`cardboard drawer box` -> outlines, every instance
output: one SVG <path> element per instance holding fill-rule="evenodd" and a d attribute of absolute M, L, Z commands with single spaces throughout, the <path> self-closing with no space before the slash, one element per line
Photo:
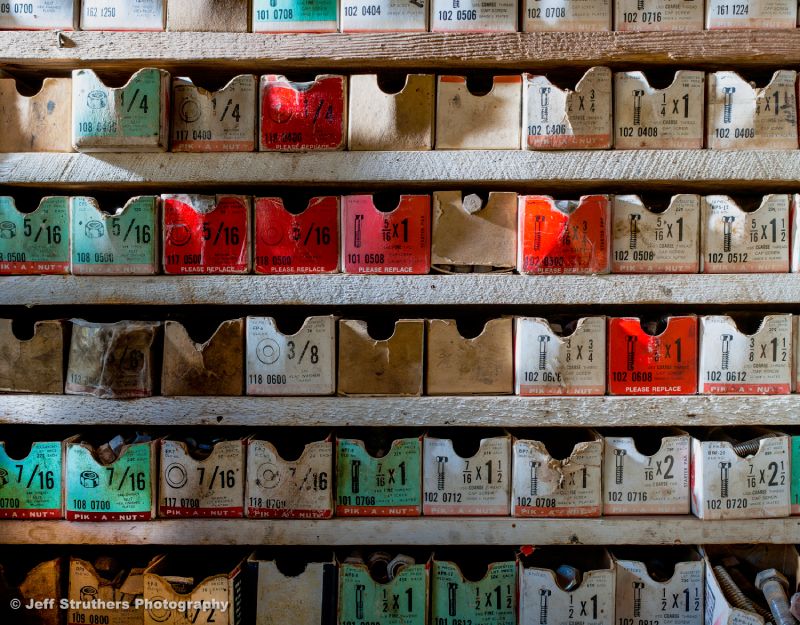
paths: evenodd
<path fill-rule="evenodd" d="M 401 195 L 395 207 L 387 212 L 378 208 L 373 195 L 348 195 L 342 197 L 341 242 L 342 265 L 344 273 L 395 274 L 426 274 L 430 272 L 431 256 L 431 198 L 427 195 Z"/>
<path fill-rule="evenodd" d="M 416 517 L 422 514 L 422 438 L 406 438 L 393 441 L 389 450 L 383 456 L 375 457 L 367 448 L 364 441 L 353 439 L 337 439 L 336 478 L 337 495 L 336 502 L 336 516 L 370 516 L 387 517 L 391 516 Z"/>
<path fill-rule="evenodd" d="M 664 328 L 659 334 L 656 322 L 647 323 L 647 329 L 642 324 L 642 320 L 636 317 L 610 318 L 608 322 L 608 393 L 614 395 L 689 395 L 697 393 L 698 381 L 698 325 L 696 315 L 666 317 Z"/>
<path fill-rule="evenodd" d="M 790 0 L 745 0 L 735 3 L 728 0 L 707 0 L 705 12 L 705 24 L 707 30 L 722 29 L 795 29 L 798 13 L 798 4 Z"/>
<path fill-rule="evenodd" d="M 761 428 L 716 428 L 692 437 L 692 511 L 698 518 L 712 520 L 787 517 L 790 513 L 791 467 L 790 436 Z M 750 444 L 736 446 L 737 442 Z"/>
<path fill-rule="evenodd" d="M 698 273 L 700 265 L 700 229 L 701 199 L 699 195 L 689 194 L 678 194 L 671 197 L 664 210 L 658 210 L 642 201 L 638 195 L 615 195 L 613 199 L 613 250 L 612 273 Z"/>
<path fill-rule="evenodd" d="M 67 623 L 106 623 L 110 625 L 142 625 L 144 616 L 144 609 L 141 604 L 143 599 L 143 579 L 144 571 L 148 564 L 147 560 L 138 560 L 139 566 L 130 566 L 129 562 L 119 573 L 97 569 L 91 562 L 72 556 L 69 561 L 68 586 L 68 598 L 75 607 L 67 610 Z M 128 609 L 109 607 L 117 602 L 130 604 Z M 100 556 L 96 561 L 104 564 L 105 556 Z M 91 608 L 92 600 L 98 604 L 98 608 Z"/>
<path fill-rule="evenodd" d="M 298 212 L 281 197 L 255 197 L 255 217 L 254 236 L 255 274 L 282 274 L 335 273 L 339 271 L 340 231 L 339 227 L 340 209 L 340 197 L 330 195 L 310 198 L 304 209 Z"/>
<path fill-rule="evenodd" d="M 604 195 L 581 196 L 580 200 L 554 200 L 551 196 L 529 195 L 519 196 L 518 227 L 517 271 L 524 274 L 604 274 L 610 271 L 610 234 L 608 230 L 611 220 L 611 197 Z"/>
<path fill-rule="evenodd" d="M 0 78 L 0 123 L 4 131 L 0 135 L 0 152 L 73 152 L 72 139 L 70 132 L 72 105 L 72 78 L 45 78 L 38 93 L 30 96 L 21 95 L 17 89 L 17 81 L 12 78 Z M 7 6 L 28 6 L 12 4 Z"/>
<path fill-rule="evenodd" d="M 701 316 L 700 321 L 700 363 L 699 392 L 705 394 L 738 394 L 743 395 L 790 394 L 792 387 L 792 368 L 793 346 L 792 315 L 788 314 L 764 315 L 754 332 L 744 332 L 732 317 L 724 315 Z"/>
<path fill-rule="evenodd" d="M 135 72 L 123 87 L 116 88 L 107 86 L 92 69 L 72 70 L 72 145 L 78 152 L 162 152 L 167 150 L 169 138 L 170 96 L 170 74 L 164 70 L 145 68 Z"/>
<path fill-rule="evenodd" d="M 14 198 L 7 196 L 0 196 L 0 275 L 68 274 L 70 270 L 70 241 L 69 198 L 65 196 L 52 196 L 42 198 L 37 207 L 31 212 L 23 212 L 18 209 Z"/>
<path fill-rule="evenodd" d="M 333 395 L 336 390 L 336 317 L 330 316 L 309 316 L 297 332 L 284 334 L 278 327 L 274 317 L 247 317 L 247 353 L 246 357 L 247 379 L 247 395 L 285 396 L 290 395 Z"/>
<path fill-rule="evenodd" d="M 798 149 L 797 103 L 796 99 L 797 73 L 792 70 L 777 70 L 765 87 L 757 87 L 754 82 L 749 82 L 733 71 L 710 72 L 708 76 L 707 146 L 712 149 Z"/>
<path fill-rule="evenodd" d="M 426 353 L 426 391 L 428 395 L 497 394 L 513 394 L 513 321 L 510 317 L 488 320 L 480 334 L 472 338 L 462 337 L 455 320 L 427 320 Z"/>
<path fill-rule="evenodd" d="M 162 364 L 161 391 L 163 395 L 172 396 L 236 396 L 244 394 L 244 363 L 245 329 L 244 318 L 222 322 L 208 340 L 203 343 L 194 342 L 184 326 L 178 322 L 169 320 L 164 324 L 164 347 Z"/>
<path fill-rule="evenodd" d="M 612 30 L 612 3 L 608 0 L 525 0 L 523 7 L 523 32 L 532 32 L 546 31 L 553 32 L 587 32 L 608 31 Z"/>
<path fill-rule="evenodd" d="M 257 106 L 257 77 L 251 74 L 243 74 L 232 79 L 219 90 L 210 91 L 196 85 L 188 78 L 175 78 L 172 84 L 173 94 L 172 134 L 171 151 L 176 152 L 251 152 L 256 150 Z"/>
<path fill-rule="evenodd" d="M 287 151 L 342 150 L 346 144 L 347 112 L 347 77 L 340 75 L 317 75 L 313 81 L 305 82 L 290 81 L 285 76 L 271 74 L 260 77 L 260 151 Z"/>
<path fill-rule="evenodd" d="M 565 327 L 560 324 L 552 324 L 543 318 L 531 317 L 515 317 L 515 393 L 522 396 L 551 395 L 604 395 L 606 388 L 606 317 L 583 317 Z"/>
<path fill-rule="evenodd" d="M 259 519 L 325 519 L 333 517 L 334 497 L 334 442 L 330 436 L 323 440 L 309 442 L 304 445 L 299 457 L 283 457 L 275 443 L 256 437 L 249 438 L 246 443 L 247 465 L 247 478 L 245 496 L 245 517 Z"/>
<path fill-rule="evenodd" d="M 168 0 L 81 0 L 82 4 L 81 25 L 81 30 L 141 31 L 163 31 L 165 19 L 165 5 Z"/>
<path fill-rule="evenodd" d="M 230 195 L 162 195 L 163 209 L 163 268 L 165 274 L 244 274 L 249 272 L 251 263 L 250 236 L 250 212 L 251 200 L 250 196 Z"/>
<path fill-rule="evenodd" d="M 158 481 L 158 440 L 128 443 L 121 446 L 115 459 L 108 464 L 98 457 L 98 447 L 81 437 L 66 443 L 64 496 L 66 507 L 66 520 L 71 521 L 145 521 L 155 518 Z"/>
<path fill-rule="evenodd" d="M 33 322 L 33 333 L 30 338 L 20 339 L 14 329 L 14 321 L 10 319 L 0 319 L 0 391 L 15 393 L 36 393 L 61 394 L 64 389 L 64 375 L 66 326 L 62 320 L 39 321 Z"/>
<path fill-rule="evenodd" d="M 209 32 L 236 33 L 245 33 L 249 31 L 250 7 L 250 0 L 167 0 L 167 13 L 166 26 L 168 31 Z"/>
<path fill-rule="evenodd" d="M 498 2 L 494 2 L 483 0 L 468 0 L 464 3 L 460 0 L 433 0 L 430 8 L 431 14 L 430 31 L 438 32 L 517 32 L 517 26 L 519 10 L 518 0 L 502 0 Z"/>
<path fill-rule="evenodd" d="M 704 3 L 693 0 L 679 0 L 672 2 L 668 0 L 615 0 L 615 20 L 614 31 L 703 31 Z"/>
<path fill-rule="evenodd" d="M 375 395 L 422 396 L 423 383 L 424 320 L 402 319 L 395 323 L 395 331 L 390 338 L 383 340 L 372 339 L 365 321 L 339 320 L 338 395 Z"/>
<path fill-rule="evenodd" d="M 340 31 L 344 33 L 371 32 L 428 32 L 429 16 L 429 6 L 426 0 L 421 0 L 413 3 L 402 0 L 340 0 Z"/>
<path fill-rule="evenodd" d="M 790 437 L 791 471 L 790 498 L 790 515 L 795 516 L 800 515 L 800 436 L 794 435 Z"/>
<path fill-rule="evenodd" d="M 111 212 L 104 211 L 96 200 L 90 197 L 70 197 L 71 234 L 71 272 L 76 275 L 154 275 L 160 271 L 159 247 L 159 200 L 157 196 L 139 196 L 130 199 L 124 205 Z"/>
<path fill-rule="evenodd" d="M 22 440 L 17 436 L 6 441 L 0 440 L 0 519 L 34 519 L 39 520 L 62 519 L 64 515 L 63 488 L 63 469 L 65 445 L 72 440 L 38 440 L 27 437 Z"/>
<path fill-rule="evenodd" d="M 80 5 L 80 0 L 34 0 L 33 2 L 23 3 L 8 3 L 6 12 L 0 14 L 0 29 L 5 30 L 64 30 L 68 31 L 76 29 L 79 21 Z"/>
<path fill-rule="evenodd" d="M 455 450 L 453 440 L 426 435 L 423 440 L 423 514 L 430 516 L 508 516 L 510 511 L 511 483 L 511 435 L 480 438 L 476 452 L 470 457 L 462 456 Z M 463 437 L 474 443 L 475 434 L 464 432 Z"/>
<path fill-rule="evenodd" d="M 407 74 L 399 90 L 395 89 L 393 83 L 386 85 L 377 74 L 359 74 L 350 76 L 349 101 L 348 149 L 353 150 L 389 150 L 393 151 L 416 150 L 430 150 L 433 146 L 435 87 L 435 76 L 431 74 Z"/>
<path fill-rule="evenodd" d="M 63 596 L 62 587 L 62 575 L 63 561 L 60 557 L 50 560 L 40 561 L 38 557 L 30 558 L 22 551 L 18 554 L 6 547 L 4 555 L 4 562 L 0 563 L 0 597 L 12 599 L 18 599 L 23 607 L 32 602 L 38 603 L 39 607 L 14 610 L 8 605 L 0 606 L 0 615 L 9 618 L 16 625 L 62 625 L 62 613 L 59 608 Z"/>
<path fill-rule="evenodd" d="M 241 439 L 219 440 L 212 443 L 210 453 L 199 455 L 183 439 L 167 438 L 161 441 L 160 458 L 160 479 L 158 516 L 164 518 L 241 518 L 244 513 L 245 455 L 245 442 Z"/>
<path fill-rule="evenodd" d="M 690 509 L 690 435 L 676 428 L 649 428 L 636 431 L 633 435 L 624 431 L 606 435 L 603 461 L 604 515 L 688 514 Z"/>
<path fill-rule="evenodd" d="M 514 560 L 489 563 L 486 569 L 486 573 L 481 579 L 467 578 L 457 563 L 450 561 L 433 559 L 431 575 L 431 622 L 435 624 L 448 625 L 455 625 L 459 623 L 491 623 L 491 625 L 517 625 L 517 564 Z"/>
<path fill-rule="evenodd" d="M 298 32 L 325 33 L 338 31 L 338 0 L 252 0 L 252 32 Z"/>
<path fill-rule="evenodd" d="M 485 199 L 477 194 L 470 194 L 465 197 L 460 191 L 438 191 L 433 194 L 431 261 L 433 269 L 444 273 L 479 272 L 512 272 L 516 264 L 517 226 L 517 194 L 512 192 L 489 192 Z"/>
<path fill-rule="evenodd" d="M 730 197 L 722 195 L 711 195 L 703 197 L 701 210 L 702 228 L 702 244 L 701 269 L 703 273 L 784 273 L 790 270 L 789 224 L 790 220 L 790 196 L 785 194 L 771 194 L 764 196 L 759 205 L 752 210 L 746 210 Z"/>
<path fill-rule="evenodd" d="M 559 430 L 557 435 L 547 430 L 524 435 L 513 440 L 513 464 L 512 517 L 599 517 L 602 513 L 602 471 L 603 439 L 596 431 L 587 429 Z M 551 449 L 567 450 L 574 441 L 570 453 L 557 458 Z"/>
<path fill-rule="evenodd" d="M 550 149 L 607 149 L 613 147 L 612 100 L 612 71 L 606 67 L 593 67 L 586 71 L 574 88 L 556 86 L 545 75 L 523 74 L 523 96 L 522 147 L 529 150 Z M 541 0 L 532 0 L 538 4 Z"/>
<path fill-rule="evenodd" d="M 674 79 L 670 85 L 662 89 L 653 88 L 642 71 L 617 72 L 614 77 L 614 95 L 615 148 L 620 149 L 701 149 L 704 143 L 704 128 L 705 74 L 700 71 L 679 70 L 675 74 Z"/>

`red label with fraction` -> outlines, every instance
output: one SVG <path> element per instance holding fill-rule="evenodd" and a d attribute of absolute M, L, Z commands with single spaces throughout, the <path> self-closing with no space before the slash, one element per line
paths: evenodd
<path fill-rule="evenodd" d="M 372 195 L 355 195 L 342 197 L 343 266 L 345 273 L 398 274 L 428 274 L 430 269 L 430 195 L 402 195 L 397 208 L 390 212 L 383 212 L 375 208 Z"/>
<path fill-rule="evenodd" d="M 292 274 L 331 273 L 339 270 L 339 196 L 325 196 L 311 199 L 303 213 L 293 214 L 286 210 L 281 198 L 256 198 L 255 203 L 255 272 L 263 274 Z"/>
<path fill-rule="evenodd" d="M 608 333 L 608 386 L 610 395 L 670 395 L 693 394 L 697 391 L 698 354 L 697 349 L 697 317 L 690 315 L 669 318 L 666 329 L 660 334 L 655 336 L 645 331 L 638 318 L 609 318 Z"/>
<path fill-rule="evenodd" d="M 610 260 L 608 225 L 610 221 L 610 202 L 608 197 L 603 195 L 583 196 L 579 201 L 556 201 L 547 196 L 520 196 L 519 201 L 519 234 L 518 269 L 521 273 L 534 274 L 591 274 L 608 273 Z"/>
<path fill-rule="evenodd" d="M 320 76 L 314 81 L 305 83 L 288 81 L 283 75 L 266 75 L 261 78 L 260 139 L 261 151 L 278 150 L 340 149 L 344 146 L 345 132 L 345 77 L 332 75 Z"/>
<path fill-rule="evenodd" d="M 249 201 L 247 197 L 231 195 L 211 196 L 187 195 L 164 195 L 163 199 L 164 221 L 164 273 L 172 274 L 248 273 L 249 268 Z"/>

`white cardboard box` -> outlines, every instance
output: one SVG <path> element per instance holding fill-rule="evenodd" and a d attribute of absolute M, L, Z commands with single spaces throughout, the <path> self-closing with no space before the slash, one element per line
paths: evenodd
<path fill-rule="evenodd" d="M 7 10 L 0 14 L 0 29 L 5 30 L 72 30 L 77 28 L 80 8 L 80 0 L 35 0 L 27 3 L 11 2 L 6 4 Z"/>
<path fill-rule="evenodd" d="M 612 5 L 610 0 L 526 0 L 523 6 L 523 32 L 549 31 L 556 32 L 608 31 L 612 30 Z"/>
<path fill-rule="evenodd" d="M 730 0 L 706 0 L 706 29 L 795 29 L 798 13 L 798 4 L 793 0 L 745 0 L 734 2 Z"/>
<path fill-rule="evenodd" d="M 341 0 L 340 29 L 341 33 L 368 32 L 424 32 L 428 30 L 429 18 L 429 6 L 425 0 L 417 0 L 410 2 L 403 0 Z"/>
<path fill-rule="evenodd" d="M 696 0 L 615 0 L 615 20 L 614 31 L 703 31 L 704 2 Z"/>
<path fill-rule="evenodd" d="M 81 21 L 81 30 L 141 31 L 163 31 L 165 27 L 165 0 L 81 0 L 82 4 Z"/>
<path fill-rule="evenodd" d="M 432 0 L 431 8 L 430 31 L 435 32 L 516 32 L 519 12 L 518 0 Z"/>

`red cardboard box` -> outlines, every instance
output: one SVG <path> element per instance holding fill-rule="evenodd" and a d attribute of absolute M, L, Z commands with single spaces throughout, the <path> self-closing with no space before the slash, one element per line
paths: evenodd
<path fill-rule="evenodd" d="M 346 141 L 346 77 L 338 75 L 320 75 L 310 82 L 291 82 L 284 75 L 270 75 L 261 76 L 260 91 L 260 151 L 273 151 L 338 150 L 343 149 Z"/>
<path fill-rule="evenodd" d="M 402 195 L 396 208 L 390 212 L 382 212 L 375 206 L 372 195 L 352 195 L 342 197 L 342 260 L 344 273 L 393 274 L 428 274 L 430 269 L 430 226 L 431 210 L 430 195 Z"/>
<path fill-rule="evenodd" d="M 519 196 L 519 238 L 517 270 L 525 274 L 602 274 L 610 272 L 610 239 L 608 230 L 611 216 L 611 205 L 609 197 L 605 195 L 582 196 L 578 201 L 571 200 L 557 201 L 548 195 Z"/>
<path fill-rule="evenodd" d="M 200 195 L 163 195 L 164 274 L 185 274 L 248 273 L 250 266 L 249 226 L 250 198 L 245 196 L 229 195 L 208 196 Z"/>
<path fill-rule="evenodd" d="M 312 197 L 303 211 L 295 214 L 286 209 L 283 199 L 279 197 L 255 198 L 255 272 L 262 274 L 288 274 L 333 273 L 339 271 L 339 222 L 340 200 L 338 196 Z"/>
<path fill-rule="evenodd" d="M 668 317 L 666 329 L 660 334 L 654 335 L 644 329 L 639 317 L 609 318 L 608 333 L 608 388 L 611 395 L 676 395 L 695 394 L 697 390 L 698 348 L 698 327 L 696 315 Z"/>

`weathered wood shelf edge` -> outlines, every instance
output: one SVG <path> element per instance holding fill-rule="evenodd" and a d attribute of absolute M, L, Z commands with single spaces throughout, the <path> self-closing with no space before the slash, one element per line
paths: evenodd
<path fill-rule="evenodd" d="M 250 71 L 304 69 L 346 70 L 418 68 L 438 69 L 457 68 L 539 69 L 559 66 L 671 64 L 709 67 L 730 66 L 790 66 L 800 64 L 800 32 L 792 30 L 772 31 L 733 31 L 678 32 L 510 33 L 447 34 L 437 33 L 376 33 L 307 35 L 303 34 L 279 35 L 243 33 L 199 33 L 179 32 L 157 33 L 63 32 L 60 37 L 53 32 L 0 32 L 0 62 L 7 67 L 40 71 L 64 71 L 77 67 L 135 69 L 145 65 L 155 65 L 169 69 L 212 66 L 216 69 Z"/>
<path fill-rule="evenodd" d="M 385 427 L 490 426 L 494 427 L 587 426 L 683 426 L 752 425 L 755 419 L 759 424 L 776 426 L 797 425 L 800 412 L 800 395 L 764 396 L 525 397 L 509 396 L 385 397 L 159 397 L 130 400 L 102 400 L 91 397 L 55 395 L 0 395 L 0 424 L 78 426 L 94 425 L 181 426 L 209 425 L 258 427 L 263 426 Z"/>
<path fill-rule="evenodd" d="M 645 150 L 575 151 L 553 152 L 515 150 L 471 151 L 388 152 L 244 153 L 187 154 L 171 153 L 120 154 L 34 153 L 0 153 L 0 184 L 43 188 L 47 186 L 150 189 L 160 192 L 181 189 L 225 191 L 226 186 L 356 186 L 360 188 L 453 188 L 468 184 L 544 192 L 602 190 L 606 187 L 636 191 L 655 188 L 717 192 L 796 190 L 800 179 L 800 150 L 783 151 Z"/>
<path fill-rule="evenodd" d="M 335 519 L 316 521 L 294 520 L 251 520 L 237 519 L 157 520 L 148 522 L 74 523 L 59 521 L 0 521 L 0 534 L 3 544 L 188 545 L 352 545 L 388 544 L 403 545 L 564 545 L 587 544 L 615 545 L 622 544 L 725 544 L 767 542 L 774 544 L 791 544 L 800 541 L 800 518 L 717 521 L 704 521 L 688 516 L 579 519 L 442 518 L 427 517 L 408 519 Z"/>

